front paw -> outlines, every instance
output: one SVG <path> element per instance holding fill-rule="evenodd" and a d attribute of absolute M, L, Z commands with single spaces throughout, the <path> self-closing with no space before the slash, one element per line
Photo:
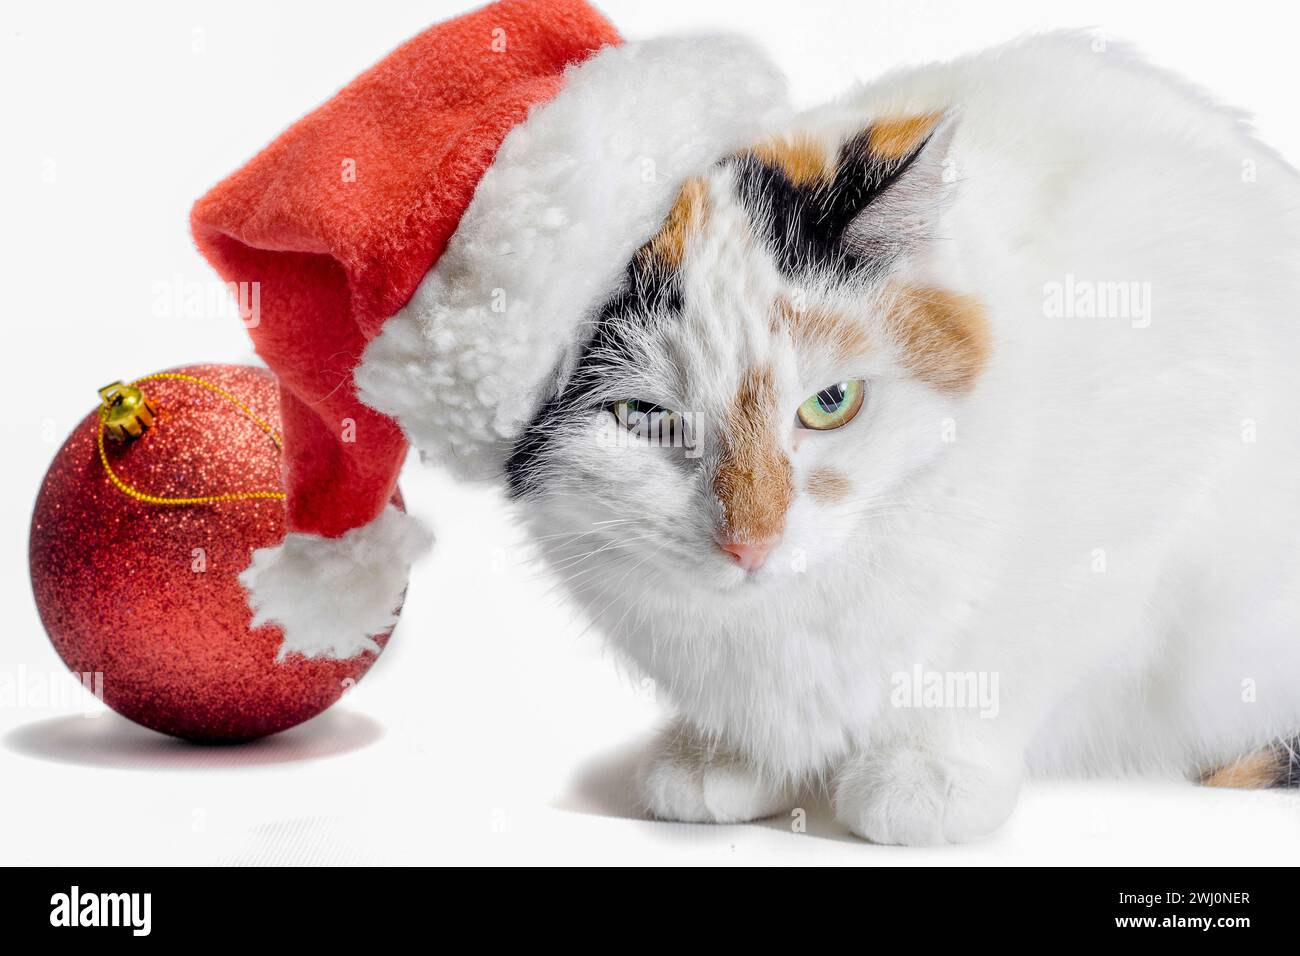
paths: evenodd
<path fill-rule="evenodd" d="M 645 757 L 638 772 L 638 788 L 644 808 L 654 818 L 683 822 L 735 823 L 764 818 L 785 810 L 791 801 L 784 785 L 766 779 L 740 758 L 717 747 L 700 743 L 691 732 L 677 725 L 664 734 Z"/>
<path fill-rule="evenodd" d="M 875 843 L 918 846 L 966 842 L 994 831 L 1010 816 L 1019 790 L 1020 769 L 1011 763 L 978 763 L 949 758 L 914 747 L 896 747 L 861 754 L 845 762 L 836 778 L 833 797 L 836 819 L 855 833 Z"/>

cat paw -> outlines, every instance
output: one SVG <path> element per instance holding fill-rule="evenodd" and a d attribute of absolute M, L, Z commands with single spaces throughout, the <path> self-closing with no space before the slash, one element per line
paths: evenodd
<path fill-rule="evenodd" d="M 982 765 L 945 758 L 918 748 L 902 747 L 859 755 L 846 762 L 837 775 L 833 796 L 836 819 L 856 834 L 878 844 L 921 846 L 967 842 L 996 830 L 1009 817 L 1017 798 L 1020 775 L 1018 769 Z"/>
<path fill-rule="evenodd" d="M 650 815 L 658 819 L 682 822 L 739 823 L 768 817 L 785 810 L 790 803 L 790 796 L 785 787 L 766 780 L 738 758 L 692 742 L 689 736 L 673 731 L 665 736 L 647 755 L 638 772 L 638 788 L 643 806 Z"/>

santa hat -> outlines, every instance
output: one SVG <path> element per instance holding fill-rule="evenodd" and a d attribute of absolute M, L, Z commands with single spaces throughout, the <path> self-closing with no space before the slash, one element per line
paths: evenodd
<path fill-rule="evenodd" d="M 391 504 L 408 440 L 429 459 L 470 478 L 499 474 L 512 446 L 578 343 L 583 320 L 613 292 L 632 253 L 658 230 L 684 180 L 760 136 L 784 108 L 784 82 L 753 46 L 736 38 L 659 39 L 623 44 L 611 24 L 582 0 L 505 0 L 436 26 L 407 42 L 292 127 L 194 206 L 191 225 L 200 251 L 227 281 L 260 283 L 260 313 L 248 324 L 258 352 L 281 381 L 288 534 L 279 546 L 257 551 L 243 576 L 257 624 L 276 623 L 285 631 L 284 653 L 347 657 L 375 647 L 373 637 L 391 628 L 413 561 L 430 543 L 421 525 Z"/>

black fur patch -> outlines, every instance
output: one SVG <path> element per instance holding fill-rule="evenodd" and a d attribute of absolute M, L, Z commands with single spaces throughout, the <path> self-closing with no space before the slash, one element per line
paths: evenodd
<path fill-rule="evenodd" d="M 597 313 L 591 335 L 581 346 L 571 375 L 541 407 L 517 440 L 505 467 L 510 497 L 520 499 L 538 491 L 539 465 L 557 428 L 565 418 L 580 410 L 589 411 L 589 396 L 598 389 L 611 355 L 633 356 L 623 334 L 629 322 L 652 314 L 659 315 L 681 313 L 682 301 L 679 274 L 657 261 L 637 255 L 628 266 L 622 286 Z"/>
<path fill-rule="evenodd" d="M 843 241 L 847 229 L 858 216 L 905 174 L 928 142 L 928 138 L 902 160 L 889 161 L 874 157 L 869 148 L 869 128 L 847 141 L 840 148 L 832 180 L 802 185 L 792 182 L 778 166 L 765 162 L 752 153 L 741 153 L 728 159 L 734 171 L 737 193 L 760 229 L 777 265 L 787 276 L 796 277 L 813 269 L 829 269 L 847 277 L 879 264 L 846 246 Z"/>

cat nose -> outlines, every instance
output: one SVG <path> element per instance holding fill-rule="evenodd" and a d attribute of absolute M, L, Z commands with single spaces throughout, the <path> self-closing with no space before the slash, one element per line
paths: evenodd
<path fill-rule="evenodd" d="M 738 541 L 725 541 L 720 544 L 722 550 L 730 554 L 741 568 L 748 572 L 756 571 L 764 562 L 768 553 L 776 545 L 778 538 L 760 542 Z"/>

